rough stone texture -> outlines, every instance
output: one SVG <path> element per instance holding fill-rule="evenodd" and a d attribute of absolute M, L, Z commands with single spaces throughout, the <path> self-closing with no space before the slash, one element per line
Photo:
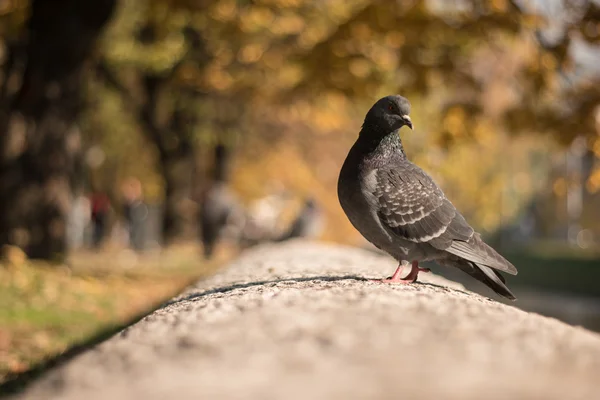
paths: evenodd
<path fill-rule="evenodd" d="M 26 399 L 371 399 L 600 399 L 600 336 L 555 320 L 524 312 L 469 292 L 436 276 L 420 274 L 427 283 L 408 285 L 384 285 L 363 279 L 390 275 L 396 266 L 390 259 L 353 248 L 296 242 L 285 245 L 260 247 L 247 253 L 216 276 L 201 282 L 162 308 L 98 346 L 44 376 L 18 397 Z"/>

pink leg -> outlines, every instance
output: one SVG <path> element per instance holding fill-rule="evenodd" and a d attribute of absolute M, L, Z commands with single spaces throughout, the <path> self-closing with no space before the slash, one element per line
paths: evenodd
<path fill-rule="evenodd" d="M 417 279 L 419 272 L 430 272 L 430 268 L 422 268 L 418 267 L 418 261 L 413 261 L 411 265 L 409 273 L 403 278 L 401 278 L 403 269 L 407 266 L 400 263 L 393 275 L 389 278 L 378 280 L 378 282 L 387 283 L 398 283 L 405 284 L 414 283 Z"/>

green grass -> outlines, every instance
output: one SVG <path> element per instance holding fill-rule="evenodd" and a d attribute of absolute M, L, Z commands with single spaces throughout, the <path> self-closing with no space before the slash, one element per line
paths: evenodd
<path fill-rule="evenodd" d="M 510 278 L 511 284 L 526 286 L 552 291 L 600 297 L 600 259 L 586 256 L 560 255 L 551 256 L 534 252 L 521 252 L 504 252 L 505 257 L 515 265 L 519 272 L 517 276 Z"/>
<path fill-rule="evenodd" d="M 93 337 L 99 333 L 124 324 L 133 318 L 151 310 L 161 303 L 179 292 L 192 282 L 216 269 L 217 263 L 202 263 L 195 246 L 182 247 L 159 254 L 138 257 L 130 253 L 124 258 L 122 252 L 84 253 L 74 254 L 69 261 L 70 267 L 33 263 L 26 260 L 14 265 L 0 264 L 0 384 L 7 379 L 65 351 L 71 347 Z"/>

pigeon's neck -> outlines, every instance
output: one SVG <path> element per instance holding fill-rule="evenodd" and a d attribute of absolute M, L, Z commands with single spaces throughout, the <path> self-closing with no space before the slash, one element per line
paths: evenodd
<path fill-rule="evenodd" d="M 381 157 L 385 158 L 393 156 L 398 156 L 402 158 L 407 158 L 399 135 L 398 130 L 387 133 L 383 132 L 380 128 L 376 127 L 363 125 L 363 126 L 358 139 L 364 152 L 369 153 L 374 153 Z"/>

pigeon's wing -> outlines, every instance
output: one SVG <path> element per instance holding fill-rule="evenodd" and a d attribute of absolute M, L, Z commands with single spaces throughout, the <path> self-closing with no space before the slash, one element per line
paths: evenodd
<path fill-rule="evenodd" d="M 394 168 L 382 168 L 377 170 L 377 181 L 374 194 L 379 206 L 378 214 L 381 222 L 395 234 L 404 239 L 417 243 L 428 243 L 437 248 L 445 249 L 451 245 L 453 240 L 461 240 L 466 241 L 472 237 L 474 231 L 445 196 L 441 190 L 426 173 L 412 163 L 406 162 Z"/>
<path fill-rule="evenodd" d="M 389 169 L 385 167 L 376 170 L 376 183 L 373 194 L 378 204 L 378 216 L 383 226 L 396 235 L 403 239 L 417 243 L 427 243 L 438 249 L 443 250 L 473 262 L 506 272 L 516 274 L 516 268 L 483 242 L 435 183 L 429 175 L 412 163 L 406 161 Z"/>

